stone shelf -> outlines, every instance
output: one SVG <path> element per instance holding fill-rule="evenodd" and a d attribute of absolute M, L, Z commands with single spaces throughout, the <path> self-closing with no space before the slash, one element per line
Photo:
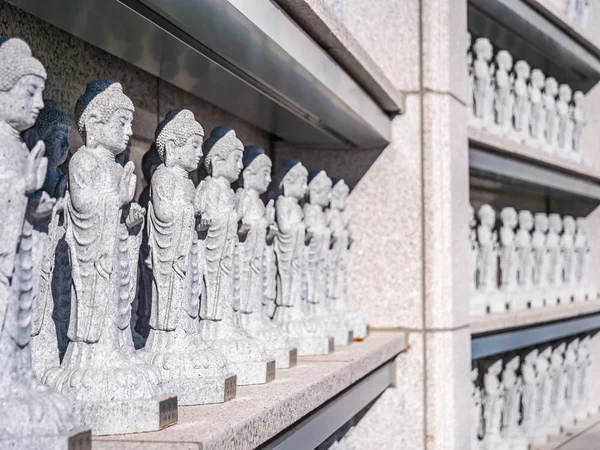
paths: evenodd
<path fill-rule="evenodd" d="M 93 445 L 96 450 L 160 449 L 235 450 L 253 449 L 278 436 L 269 448 L 280 448 L 301 436 L 304 442 L 311 439 L 325 439 L 393 383 L 393 365 L 389 362 L 406 349 L 406 335 L 400 332 L 372 332 L 364 341 L 354 343 L 347 347 L 338 347 L 332 355 L 317 357 L 299 357 L 297 366 L 291 369 L 277 371 L 276 379 L 270 384 L 238 387 L 237 396 L 234 400 L 223 404 L 183 407 L 179 407 L 179 420 L 176 425 L 157 432 L 116 436 L 93 437 Z"/>
<path fill-rule="evenodd" d="M 515 158 L 524 160 L 562 172 L 600 182 L 600 170 L 591 166 L 580 163 L 552 154 L 531 147 L 513 140 L 473 126 L 468 126 L 468 134 L 470 143 L 482 148 Z"/>
<path fill-rule="evenodd" d="M 490 132 L 469 127 L 469 164 L 471 174 L 532 190 L 540 191 L 546 195 L 557 195 L 590 199 L 594 202 L 600 201 L 600 170 L 553 155 L 544 153 Z"/>
<path fill-rule="evenodd" d="M 588 302 L 575 303 L 564 305 L 558 305 L 550 307 L 515 311 L 497 314 L 489 314 L 482 316 L 477 316 L 471 317 L 471 325 L 470 327 L 471 335 L 475 335 L 517 328 L 525 327 L 592 314 L 600 312 L 600 301 L 586 301 Z"/>
<path fill-rule="evenodd" d="M 539 0 L 468 0 L 468 30 L 476 37 L 487 37 L 496 48 L 508 50 L 515 60 L 525 60 L 534 68 L 541 68 L 547 76 L 552 76 L 562 83 L 567 83 L 575 90 L 589 91 L 600 78 L 600 49 L 587 32 L 570 21 L 566 21 L 553 10 L 544 5 L 547 3 Z"/>

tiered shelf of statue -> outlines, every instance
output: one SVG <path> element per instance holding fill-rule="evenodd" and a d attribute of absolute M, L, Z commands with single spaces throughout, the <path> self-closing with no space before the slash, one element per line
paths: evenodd
<path fill-rule="evenodd" d="M 470 241 L 470 292 L 473 408 L 472 449 L 526 449 L 540 445 L 599 411 L 592 373 L 599 358 L 596 334 L 600 327 L 600 302 L 590 262 L 600 244 L 587 226 L 600 203 L 600 168 L 594 164 L 594 148 L 585 148 L 584 129 L 599 124 L 588 123 L 595 106 L 585 97 L 600 78 L 600 49 L 585 26 L 589 5 L 583 0 L 564 0 L 564 5 L 550 4 L 551 0 L 470 0 L 468 14 L 469 122 L 468 126 L 471 204 Z"/>

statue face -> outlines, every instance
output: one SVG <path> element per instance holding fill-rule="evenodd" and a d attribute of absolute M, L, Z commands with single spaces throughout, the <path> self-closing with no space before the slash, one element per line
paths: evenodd
<path fill-rule="evenodd" d="M 310 203 L 318 205 L 322 207 L 328 206 L 331 187 L 324 183 L 316 183 L 318 184 L 311 183 L 308 188 L 309 189 Z"/>
<path fill-rule="evenodd" d="M 0 121 L 5 122 L 19 132 L 25 131 L 34 125 L 40 111 L 44 106 L 42 94 L 45 86 L 45 82 L 42 78 L 35 75 L 26 75 L 19 79 L 15 85 L 8 91 L 0 91 Z"/>
<path fill-rule="evenodd" d="M 226 159 L 221 159 L 217 156 L 213 161 L 213 177 L 222 177 L 231 183 L 235 182 L 238 178 L 240 173 L 243 168 L 242 159 L 243 153 L 242 149 L 237 149 L 231 152 L 230 152 Z"/>
<path fill-rule="evenodd" d="M 558 232 L 562 231 L 562 221 L 559 215 L 553 214 L 549 216 L 549 225 L 550 229 L 554 232 Z"/>
<path fill-rule="evenodd" d="M 93 148 L 101 146 L 105 148 L 115 155 L 117 155 L 125 151 L 129 142 L 129 139 L 133 133 L 132 128 L 133 112 L 125 109 L 119 109 L 104 123 L 97 112 L 90 113 L 89 117 L 86 121 L 86 145 Z"/>
<path fill-rule="evenodd" d="M 345 209 L 347 200 L 348 192 L 344 189 L 340 189 L 332 188 L 330 195 L 330 206 L 332 209 L 343 210 Z"/>
<path fill-rule="evenodd" d="M 544 215 L 536 215 L 535 218 L 535 225 L 536 231 L 539 231 L 544 232 L 548 231 L 548 221 L 546 216 Z"/>
<path fill-rule="evenodd" d="M 528 212 L 530 211 L 521 211 L 519 214 L 519 226 L 524 229 L 528 231 L 532 230 L 533 224 L 533 219 L 531 213 Z"/>
<path fill-rule="evenodd" d="M 565 233 L 569 234 L 573 234 L 575 230 L 575 223 L 572 217 L 565 217 L 563 220 L 563 224 Z"/>
<path fill-rule="evenodd" d="M 559 93 L 560 99 L 567 102 L 571 100 L 571 91 L 569 87 L 565 85 L 564 85 L 559 88 Z"/>
<path fill-rule="evenodd" d="M 516 227 L 517 223 L 517 218 L 516 211 L 512 208 L 504 208 L 501 213 L 502 219 L 504 225 L 510 228 L 512 228 Z"/>
<path fill-rule="evenodd" d="M 272 180 L 271 177 L 271 165 L 265 161 L 258 166 L 254 167 L 255 162 L 245 169 L 243 174 L 244 180 L 244 187 L 256 190 L 260 195 L 266 192 Z"/>
<path fill-rule="evenodd" d="M 178 166 L 182 168 L 187 172 L 191 172 L 197 169 L 203 154 L 202 149 L 202 136 L 198 135 L 192 135 L 187 140 L 185 144 L 181 146 L 177 146 L 175 142 L 171 140 L 166 143 L 166 160 L 169 166 Z"/>
<path fill-rule="evenodd" d="M 304 196 L 306 192 L 307 188 L 308 175 L 299 175 L 294 178 L 290 179 L 286 179 L 283 185 L 285 195 L 296 199 L 301 200 Z"/>
<path fill-rule="evenodd" d="M 69 151 L 69 141 L 70 127 L 63 125 L 56 125 L 49 130 L 43 138 L 46 148 L 45 155 L 48 159 L 48 163 L 49 167 L 57 167 L 65 162 Z"/>
<path fill-rule="evenodd" d="M 490 206 L 489 208 L 481 208 L 479 211 L 480 220 L 481 224 L 487 227 L 493 227 L 495 222 L 495 214 L 493 210 L 492 210 Z"/>

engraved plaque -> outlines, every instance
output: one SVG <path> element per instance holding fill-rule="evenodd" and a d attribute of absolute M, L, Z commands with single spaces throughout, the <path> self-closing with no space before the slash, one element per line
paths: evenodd
<path fill-rule="evenodd" d="M 297 363 L 297 350 L 298 349 L 294 348 L 290 350 L 289 355 L 289 367 L 294 367 Z"/>
<path fill-rule="evenodd" d="M 353 330 L 349 330 L 348 335 L 348 341 L 350 344 L 353 340 Z"/>
<path fill-rule="evenodd" d="M 236 395 L 237 381 L 237 377 L 236 375 L 232 375 L 225 380 L 225 384 L 224 401 L 228 401 L 233 399 Z"/>
<path fill-rule="evenodd" d="M 276 361 L 272 360 L 267 362 L 266 371 L 266 382 L 269 382 L 275 379 L 275 362 Z"/>
<path fill-rule="evenodd" d="M 68 440 L 68 450 L 92 450 L 92 443 L 91 430 L 87 429 L 83 429 L 79 431 L 75 430 Z"/>
<path fill-rule="evenodd" d="M 334 351 L 334 337 L 330 336 L 329 338 L 328 345 L 328 352 L 331 353 Z"/>
<path fill-rule="evenodd" d="M 160 413 L 159 418 L 159 426 L 161 429 L 167 427 L 176 423 L 178 419 L 178 407 L 177 396 L 162 399 L 159 404 L 159 409 Z"/>

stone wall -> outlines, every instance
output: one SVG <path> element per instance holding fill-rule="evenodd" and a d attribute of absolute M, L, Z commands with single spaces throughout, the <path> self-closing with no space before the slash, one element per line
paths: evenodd
<path fill-rule="evenodd" d="M 271 136 L 267 133 L 215 106 L 151 75 L 63 31 L 4 2 L 0 2 L 0 35 L 24 38 L 30 45 L 33 53 L 45 65 L 48 75 L 44 97 L 58 102 L 72 116 L 77 99 L 84 91 L 87 83 L 95 79 L 113 79 L 121 83 L 124 91 L 132 100 L 136 109 L 134 116 L 130 159 L 135 162 L 138 179 L 138 195 L 144 185 L 141 169 L 141 158 L 153 141 L 155 129 L 158 123 L 170 109 L 183 108 L 191 110 L 204 128 L 206 136 L 216 125 L 226 125 L 232 127 L 245 145 L 258 144 L 270 151 L 271 145 Z M 74 151 L 83 144 L 75 126 L 71 138 L 71 150 Z"/>

